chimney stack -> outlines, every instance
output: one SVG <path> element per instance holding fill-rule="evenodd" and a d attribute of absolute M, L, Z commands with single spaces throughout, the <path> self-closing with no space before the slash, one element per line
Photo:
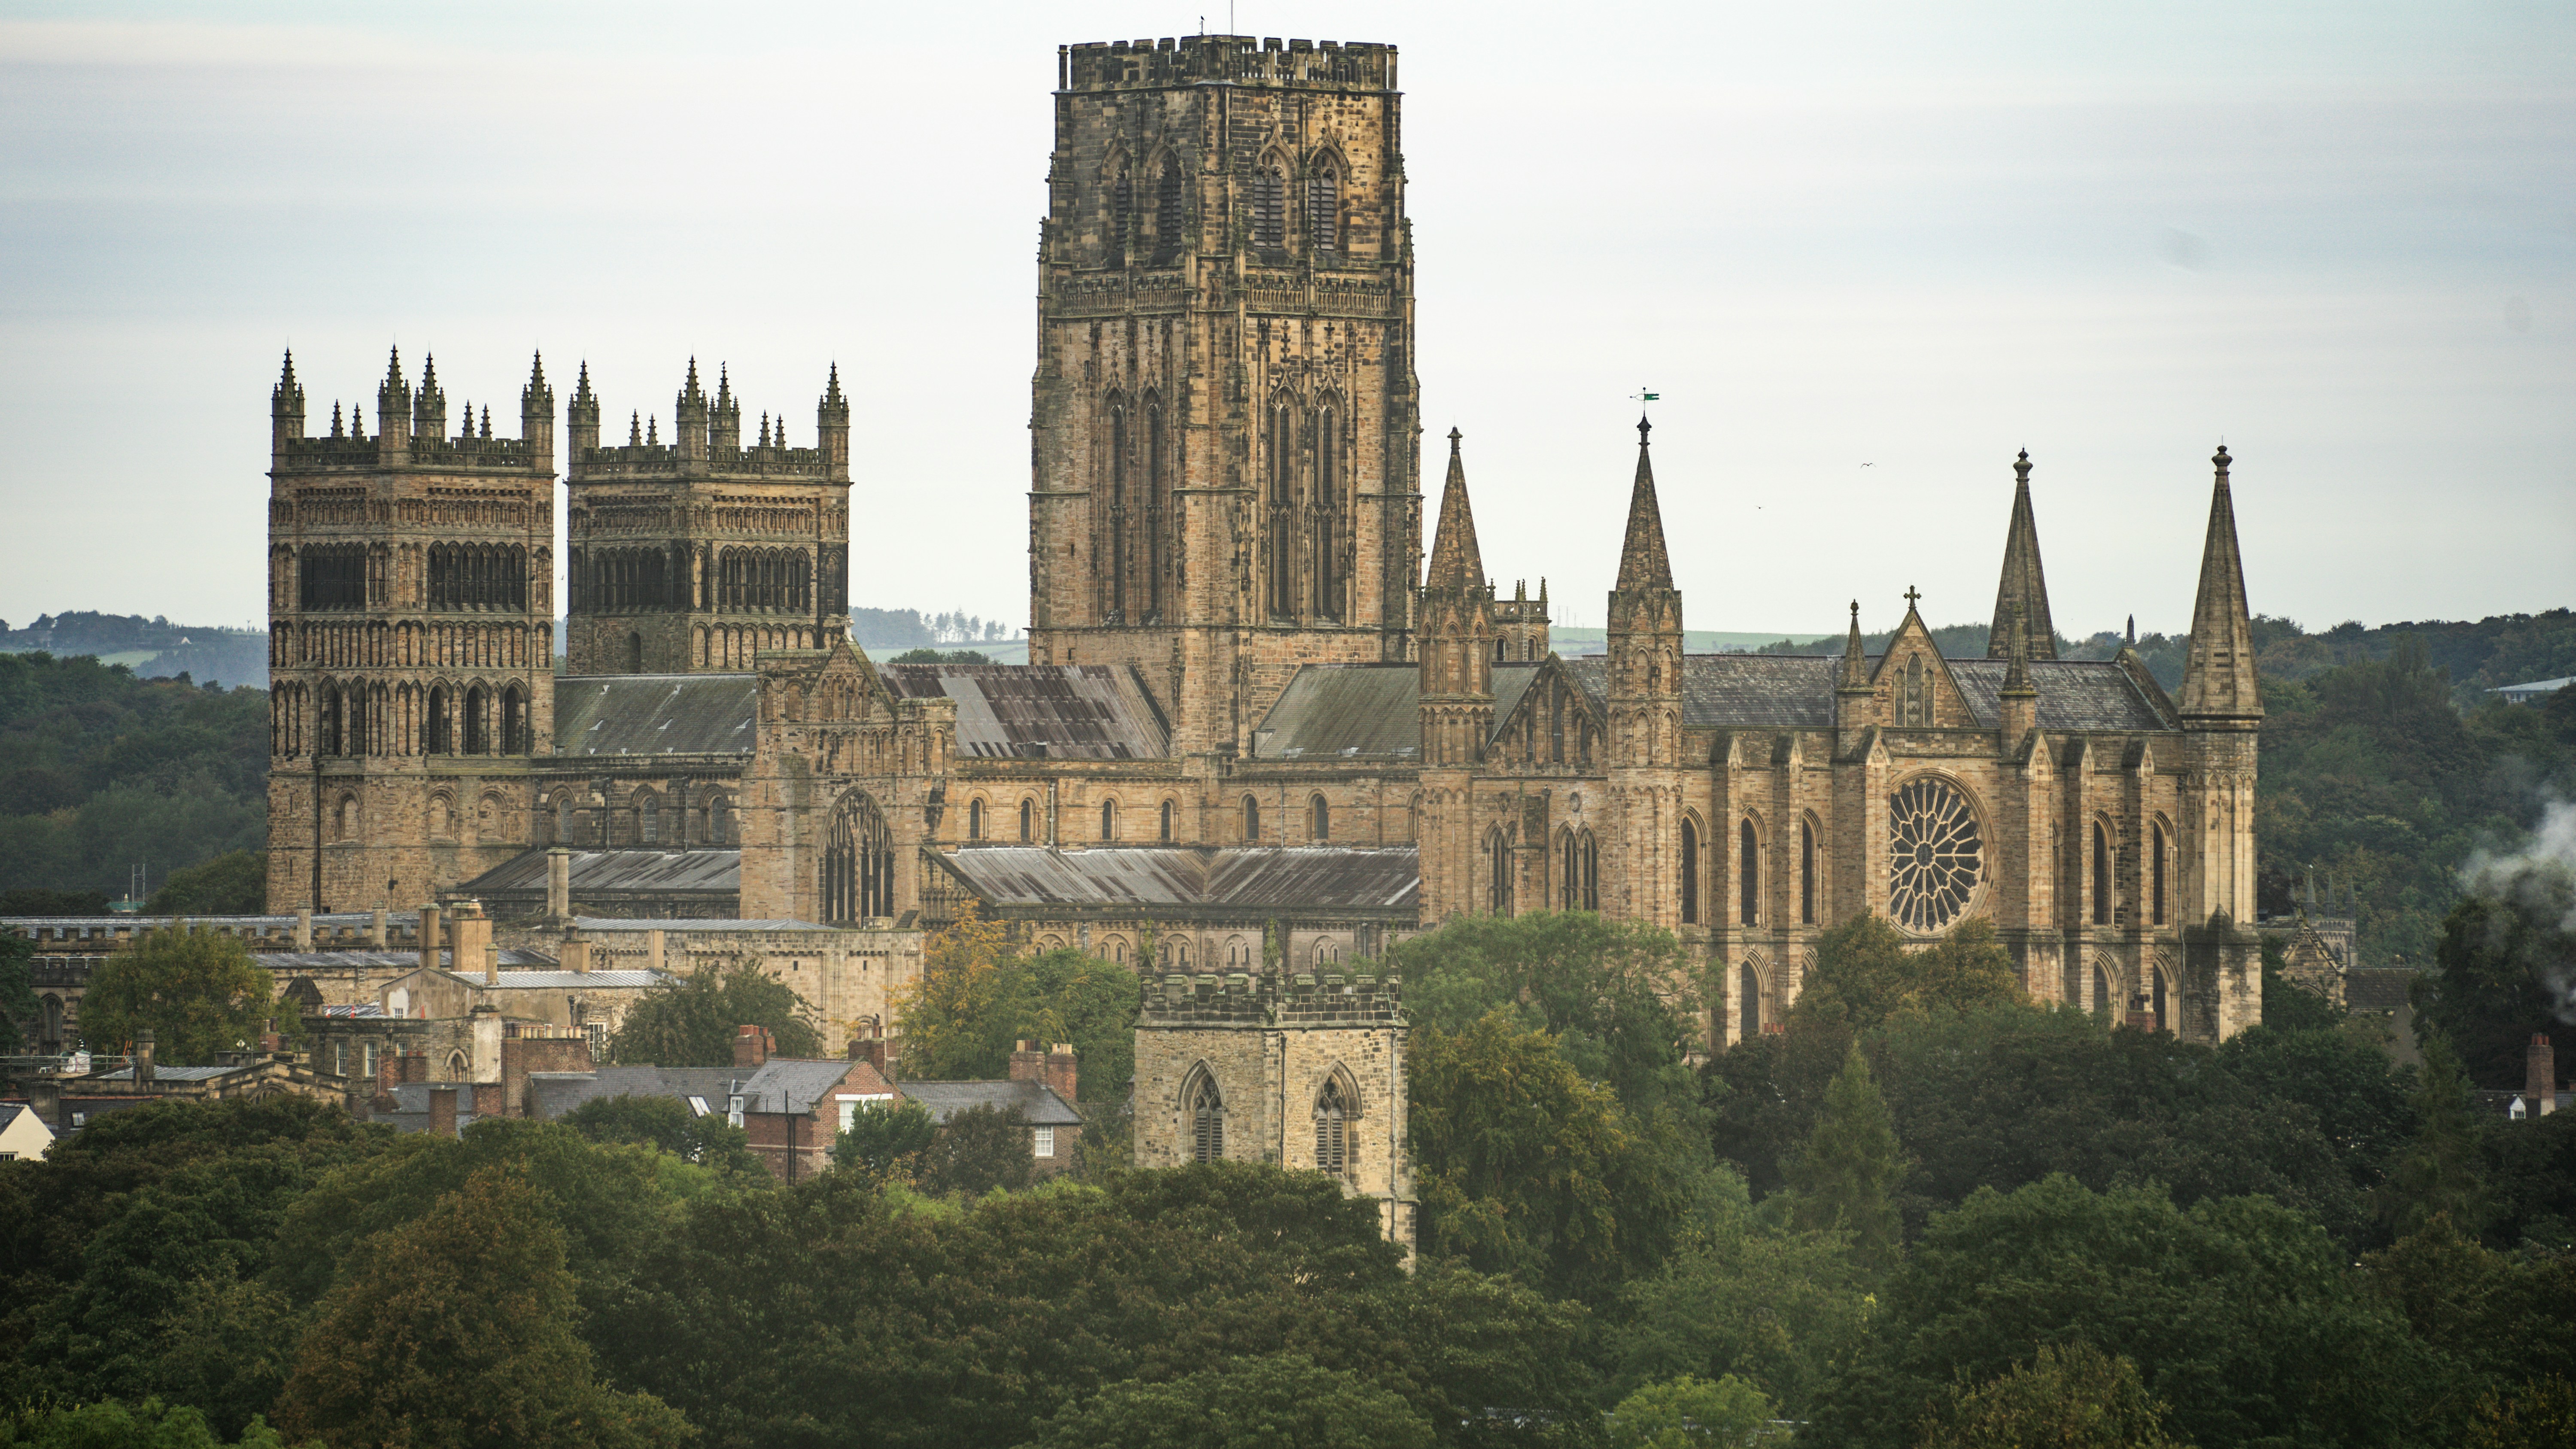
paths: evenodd
<path fill-rule="evenodd" d="M 312 921 L 313 913 L 310 908 L 299 908 L 296 914 L 296 921 L 294 933 L 294 949 L 300 953 L 313 951 Z"/>
<path fill-rule="evenodd" d="M 561 922 L 569 920 L 569 872 L 573 852 L 568 847 L 556 846 L 549 850 L 547 865 L 547 917 L 552 921 Z"/>
<path fill-rule="evenodd" d="M 399 1081 L 406 1083 L 423 1083 L 428 1081 L 428 1058 L 424 1052 L 410 1051 L 401 1055 Z"/>
<path fill-rule="evenodd" d="M 420 909 L 417 941 L 421 968 L 434 969 L 443 965 L 441 954 L 443 947 L 441 910 L 436 904 L 426 904 Z"/>
<path fill-rule="evenodd" d="M 576 974 L 586 974 L 590 969 L 590 944 L 585 941 L 569 939 L 562 943 L 560 951 L 560 964 L 562 968 Z"/>
<path fill-rule="evenodd" d="M 139 1083 L 156 1081 L 155 1050 L 155 1035 L 151 1030 L 145 1029 L 137 1032 L 133 1045 L 133 1066 L 134 1080 Z"/>
<path fill-rule="evenodd" d="M 1069 1105 L 1077 1101 L 1077 1058 L 1071 1043 L 1055 1043 L 1045 1058 L 1045 1084 Z"/>
<path fill-rule="evenodd" d="M 1009 1080 L 1016 1082 L 1030 1082 L 1043 1083 L 1046 1079 L 1046 1057 L 1037 1048 L 1037 1043 L 1030 1040 L 1019 1040 L 1009 1060 Z"/>
<path fill-rule="evenodd" d="M 428 1130 L 431 1135 L 453 1138 L 458 1135 L 458 1113 L 457 1088 L 452 1084 L 438 1084 L 431 1087 L 429 1093 L 429 1117 Z"/>
<path fill-rule="evenodd" d="M 766 1064 L 774 1047 L 774 1042 L 770 1032 L 763 1026 L 746 1024 L 738 1027 L 734 1052 L 734 1066 L 738 1069 L 757 1069 Z"/>
<path fill-rule="evenodd" d="M 2533 1115 L 2546 1115 L 2554 1112 L 2556 1104 L 2556 1078 L 2554 1068 L 2554 1049 L 2550 1037 L 2544 1033 L 2534 1033 L 2526 1052 L 2526 1086 L 2523 1094 Z"/>

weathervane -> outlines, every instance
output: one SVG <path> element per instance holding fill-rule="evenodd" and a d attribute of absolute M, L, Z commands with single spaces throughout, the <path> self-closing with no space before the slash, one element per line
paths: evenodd
<path fill-rule="evenodd" d="M 1640 401 L 1641 405 L 1659 400 L 1660 394 L 1655 391 L 1647 390 L 1641 386 L 1639 394 L 1630 395 L 1630 399 Z"/>

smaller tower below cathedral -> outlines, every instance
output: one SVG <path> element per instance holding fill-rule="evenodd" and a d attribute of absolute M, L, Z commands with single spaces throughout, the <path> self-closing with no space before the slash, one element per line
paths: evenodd
<path fill-rule="evenodd" d="M 674 400 L 670 441 L 660 441 L 658 421 L 620 446 L 600 444 L 601 405 L 584 368 L 568 411 L 568 667 L 572 674 L 675 673 L 748 670 L 761 650 L 824 648 L 847 634 L 849 406 L 833 368 L 818 404 L 816 445 L 792 448 L 782 412 L 774 426 L 765 414 L 754 444 L 741 444 L 741 405 L 724 367 L 711 397 L 692 358 Z"/>
<path fill-rule="evenodd" d="M 1462 435 L 1453 427 L 1449 436 L 1451 449 L 1434 546 L 1421 598 L 1422 633 L 1419 654 L 1423 762 L 1426 768 L 1469 766 L 1477 761 L 1492 727 L 1493 703 L 1492 669 L 1497 641 L 1493 589 L 1485 579 L 1461 453 Z"/>

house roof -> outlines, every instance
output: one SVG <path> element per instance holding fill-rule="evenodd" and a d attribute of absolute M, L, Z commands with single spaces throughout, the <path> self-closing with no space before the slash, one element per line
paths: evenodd
<path fill-rule="evenodd" d="M 556 754 L 587 756 L 682 754 L 750 754 L 756 731 L 756 681 L 748 673 L 566 677 L 554 681 Z"/>
<path fill-rule="evenodd" d="M 743 1089 L 746 1111 L 800 1115 L 812 1112 L 817 1104 L 857 1068 L 873 1078 L 875 1068 L 857 1059 L 773 1059 L 753 1071 Z"/>
<path fill-rule="evenodd" d="M 740 850 L 685 850 L 618 849 L 574 852 L 569 863 L 571 893 L 575 897 L 608 893 L 679 893 L 720 896 L 740 894 Z M 545 895 L 550 847 L 533 847 L 456 889 L 456 894 L 478 897 Z"/>
<path fill-rule="evenodd" d="M 987 903 L 1002 907 L 1072 906 L 1260 910 L 1292 905 L 1305 910 L 1412 911 L 1419 894 L 1419 858 L 1415 847 L 1102 847 L 1074 850 L 1035 846 L 972 846 L 932 857 Z"/>
<path fill-rule="evenodd" d="M 155 1064 L 155 1080 L 167 1082 L 197 1082 L 217 1079 L 245 1069 L 237 1066 L 173 1066 Z M 116 1071 L 96 1075 L 91 1079 L 103 1081 L 131 1081 L 136 1079 L 134 1069 L 130 1066 Z"/>
<path fill-rule="evenodd" d="M 888 691 L 897 698 L 950 698 L 957 706 L 956 742 L 960 754 L 972 758 L 1050 758 L 1095 759 L 1162 758 L 1169 751 L 1169 726 L 1133 667 L 1102 665 L 1023 665 L 887 664 L 877 670 Z"/>
<path fill-rule="evenodd" d="M 945 1124 L 954 1114 L 986 1106 L 1016 1117 L 1027 1126 L 1080 1126 L 1085 1119 L 1050 1088 L 1039 1082 L 1006 1080 L 941 1082 L 902 1080 L 895 1087 L 908 1099 L 921 1103 L 938 1122 Z"/>
<path fill-rule="evenodd" d="M 2393 1012 L 2409 1006 L 2409 989 L 2420 972 L 2409 967 L 2355 967 L 2347 970 L 2345 977 L 2345 998 L 2347 1011 Z"/>
<path fill-rule="evenodd" d="M 534 1115 L 551 1121 L 596 1098 L 626 1096 L 668 1097 L 683 1100 L 695 1096 L 707 1102 L 713 1112 L 723 1113 L 733 1083 L 747 1079 L 748 1074 L 741 1068 L 665 1068 L 651 1065 L 604 1066 L 587 1073 L 531 1073 L 529 1079 Z"/>

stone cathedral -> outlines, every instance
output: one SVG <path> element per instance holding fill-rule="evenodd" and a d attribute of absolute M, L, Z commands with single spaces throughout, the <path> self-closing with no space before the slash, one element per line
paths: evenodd
<path fill-rule="evenodd" d="M 1389 940 L 1463 913 L 1590 909 L 1668 926 L 1726 970 L 1711 1046 L 1765 1030 L 1796 997 L 1822 930 L 1864 909 L 1927 941 L 1976 916 L 1993 919 L 2032 992 L 2212 1041 L 2258 1019 L 2252 794 L 2261 710 L 2224 448 L 2216 457 L 2185 685 L 2170 698 L 2136 658 L 2058 660 L 2026 456 L 2015 463 L 1988 651 L 1944 659 L 1907 593 L 1892 643 L 1865 653 L 1859 603 L 1841 656 L 1688 655 L 1645 422 L 1639 422 L 1605 655 L 1553 654 L 1545 598 L 1498 590 L 1479 552 L 1462 435 L 1450 430 L 1428 563 L 1396 49 L 1206 36 L 1063 48 L 1041 242 L 1029 508 L 1029 665 L 876 664 L 847 639 L 851 514 L 869 487 L 836 375 L 795 443 L 784 409 L 745 432 L 745 402 L 690 364 L 665 422 L 629 402 L 625 442 L 607 441 L 586 372 L 568 397 L 558 501 L 555 395 L 540 364 L 521 387 L 517 439 L 392 360 L 374 400 L 312 437 L 291 358 L 273 396 L 271 908 L 361 909 L 473 894 L 508 907 L 557 844 L 577 850 L 572 891 L 590 914 L 926 928 L 974 900 L 1042 946 L 1080 948 L 1148 971 L 1137 1087 L 1142 1152 L 1248 1154 L 1341 1167 L 1372 1191 L 1401 1197 L 1400 1004 L 1361 964 Z M 1328 1023 L 1366 1046 L 1321 1061 L 1282 1022 Z M 568 668 L 549 669 L 559 505 Z M 1330 1089 L 1347 1124 L 1305 1141 L 1306 1097 Z M 1630 461 L 1606 439 L 1599 501 L 1612 506 Z M 1842 579 L 1837 594 L 1892 599 L 1901 580 Z"/>

